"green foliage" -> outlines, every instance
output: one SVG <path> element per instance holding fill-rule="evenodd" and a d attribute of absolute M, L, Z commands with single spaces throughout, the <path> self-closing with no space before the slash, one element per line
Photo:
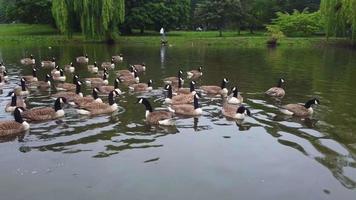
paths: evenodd
<path fill-rule="evenodd" d="M 277 14 L 277 18 L 273 20 L 273 25 L 278 26 L 281 31 L 287 36 L 310 36 L 316 33 L 321 31 L 322 29 L 321 17 L 320 12 L 309 13 L 308 11 L 298 12 L 300 11 L 295 10 L 292 14 L 279 12 Z"/>
<path fill-rule="evenodd" d="M 334 36 L 340 36 L 342 37 L 349 36 L 355 44 L 356 42 L 356 0 L 322 0 L 321 3 L 320 9 L 322 13 L 323 18 L 325 21 L 325 26 L 327 37 Z"/>
<path fill-rule="evenodd" d="M 267 34 L 269 38 L 267 42 L 270 44 L 275 44 L 273 45 L 277 44 L 277 43 L 281 38 L 285 37 L 284 33 L 281 31 L 279 26 L 277 25 L 270 25 L 266 26 L 267 31 L 266 35 Z"/>
<path fill-rule="evenodd" d="M 118 32 L 119 25 L 123 22 L 125 9 L 124 0 L 100 0 L 102 1 L 94 0 L 52 0 L 52 13 L 58 27 L 61 32 L 71 36 L 75 29 L 76 25 L 79 21 L 81 28 L 81 30 L 86 39 L 113 39 Z"/>

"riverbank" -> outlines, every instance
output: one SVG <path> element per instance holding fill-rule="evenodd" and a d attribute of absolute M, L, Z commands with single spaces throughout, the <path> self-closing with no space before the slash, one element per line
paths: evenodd
<path fill-rule="evenodd" d="M 196 32 L 192 31 L 174 31 L 167 34 L 169 45 L 174 46 L 233 46 L 251 48 L 266 47 L 266 42 L 268 39 L 264 32 L 257 32 L 253 34 L 246 32 L 239 33 L 232 31 L 223 32 L 223 36 L 220 38 L 217 31 Z M 45 25 L 10 24 L 0 24 L 0 45 L 17 45 L 15 44 L 30 45 L 59 45 L 63 44 L 92 43 L 98 41 L 86 41 L 80 33 L 75 34 L 70 39 L 63 35 L 59 34 L 57 30 L 49 26 Z M 279 45 L 281 47 L 317 47 L 330 45 L 347 46 L 348 42 L 343 39 L 331 39 L 327 42 L 324 37 L 309 37 L 307 38 L 284 38 L 280 40 Z M 146 32 L 144 35 L 138 34 L 120 36 L 117 40 L 117 44 L 132 45 L 160 45 L 160 35 L 155 32 Z"/>

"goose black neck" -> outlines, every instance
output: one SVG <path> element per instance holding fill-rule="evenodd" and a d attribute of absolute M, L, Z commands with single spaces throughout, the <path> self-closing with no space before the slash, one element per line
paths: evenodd
<path fill-rule="evenodd" d="M 171 86 L 168 88 L 168 92 L 167 97 L 171 99 L 172 99 L 173 95 L 172 91 L 172 87 Z"/>
<path fill-rule="evenodd" d="M 236 88 L 233 93 L 233 97 L 237 98 L 238 96 L 238 89 Z"/>
<path fill-rule="evenodd" d="M 14 114 L 15 121 L 19 123 L 23 123 L 24 121 L 19 110 L 20 109 L 15 109 Z"/>
<path fill-rule="evenodd" d="M 110 92 L 108 96 L 108 99 L 109 105 L 113 105 L 115 103 L 114 98 L 114 92 Z"/>
<path fill-rule="evenodd" d="M 237 109 L 237 113 L 242 114 L 244 113 L 246 108 L 244 106 L 241 106 Z"/>
<path fill-rule="evenodd" d="M 120 88 L 119 87 L 119 81 L 115 80 L 114 87 L 116 89 Z"/>
<path fill-rule="evenodd" d="M 225 80 L 223 80 L 221 85 L 221 89 L 222 89 L 226 88 L 226 84 Z"/>
<path fill-rule="evenodd" d="M 73 76 L 73 84 L 76 84 L 78 80 L 77 77 L 78 76 Z"/>
<path fill-rule="evenodd" d="M 151 87 L 152 85 L 152 81 L 150 79 L 147 84 L 148 87 Z"/>
<path fill-rule="evenodd" d="M 107 80 L 107 76 L 106 73 L 104 73 L 103 78 L 103 80 Z"/>
<path fill-rule="evenodd" d="M 62 70 L 60 70 L 60 76 L 63 77 L 64 75 L 64 71 Z"/>
<path fill-rule="evenodd" d="M 36 70 L 33 70 L 32 73 L 33 77 L 37 77 L 37 75 Z"/>
<path fill-rule="evenodd" d="M 279 80 L 277 84 L 277 87 L 281 88 L 283 83 L 282 80 Z"/>
<path fill-rule="evenodd" d="M 145 99 L 144 99 L 142 103 L 142 105 L 143 103 L 147 111 L 152 112 L 153 112 L 152 106 L 151 105 L 149 101 Z"/>
<path fill-rule="evenodd" d="M 50 77 L 48 76 L 46 76 L 45 81 L 46 82 L 50 81 Z"/>
<path fill-rule="evenodd" d="M 306 108 L 310 108 L 314 103 L 315 105 L 315 100 L 309 100 L 309 101 L 305 103 L 304 107 Z"/>
<path fill-rule="evenodd" d="M 81 90 L 81 85 L 77 83 L 76 86 L 76 94 L 80 94 Z"/>
<path fill-rule="evenodd" d="M 194 106 L 194 109 L 198 109 L 199 107 L 199 102 L 197 97 L 196 96 L 195 94 L 194 99 L 194 104 L 193 102 Z"/>
<path fill-rule="evenodd" d="M 195 85 L 192 81 L 190 84 L 190 92 L 196 91 L 195 90 Z"/>
<path fill-rule="evenodd" d="M 17 105 L 17 97 L 14 93 L 14 95 L 11 100 L 11 105 L 12 107 Z"/>
<path fill-rule="evenodd" d="M 21 87 L 22 91 L 26 91 L 26 85 L 25 81 L 21 80 Z"/>
<path fill-rule="evenodd" d="M 60 98 L 57 98 L 55 102 L 54 107 L 55 111 L 61 110 L 62 109 L 61 105 Z"/>
<path fill-rule="evenodd" d="M 95 87 L 92 92 L 92 95 L 94 99 L 98 99 L 99 98 L 98 93 L 97 94 Z"/>
<path fill-rule="evenodd" d="M 182 81 L 179 77 L 178 82 L 178 88 L 182 88 Z"/>
<path fill-rule="evenodd" d="M 180 79 L 182 75 L 181 74 L 179 70 L 177 77 L 179 78 L 177 79 Z"/>

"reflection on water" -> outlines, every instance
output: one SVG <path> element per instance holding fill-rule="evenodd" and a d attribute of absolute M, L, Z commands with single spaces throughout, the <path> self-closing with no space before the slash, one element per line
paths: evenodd
<path fill-rule="evenodd" d="M 78 116 L 71 106 L 65 106 L 66 117 L 59 120 L 31 124 L 31 130 L 26 134 L 11 138 L 1 138 L 0 152 L 9 152 L 13 149 L 21 153 L 19 159 L 23 153 L 30 157 L 43 152 L 49 160 L 58 158 L 58 153 L 65 155 L 72 155 L 79 159 L 86 157 L 106 159 L 107 163 L 114 165 L 115 157 L 135 154 L 144 158 L 142 162 L 148 164 L 164 163 L 167 158 L 148 153 L 155 149 L 164 152 L 168 151 L 171 156 L 177 155 L 185 148 L 192 150 L 190 154 L 176 158 L 175 162 L 186 164 L 199 160 L 194 154 L 204 152 L 209 158 L 222 161 L 213 164 L 217 170 L 233 164 L 234 158 L 222 160 L 227 152 L 242 155 L 249 155 L 253 149 L 232 148 L 228 147 L 212 136 L 217 135 L 227 143 L 240 144 L 237 140 L 245 138 L 255 138 L 248 141 L 247 147 L 258 144 L 263 150 L 264 155 L 273 153 L 274 149 L 267 148 L 271 142 L 264 139 L 265 135 L 272 136 L 272 144 L 297 151 L 301 157 L 294 155 L 291 159 L 306 164 L 313 160 L 313 166 L 323 166 L 346 190 L 335 196 L 349 198 L 348 190 L 354 190 L 356 186 L 355 160 L 356 146 L 356 111 L 354 105 L 356 95 L 354 91 L 356 70 L 356 52 L 342 49 L 275 49 L 195 48 L 160 47 L 160 56 L 156 56 L 158 47 L 136 46 L 126 46 L 86 45 L 82 46 L 36 47 L 17 46 L 13 47 L 0 47 L 0 57 L 6 64 L 10 78 L 9 83 L 1 89 L 0 104 L 3 108 L 10 99 L 5 95 L 17 85 L 20 74 L 31 74 L 31 68 L 19 66 L 19 59 L 33 53 L 38 61 L 55 56 L 61 66 L 70 62 L 74 57 L 87 53 L 92 61 L 100 62 L 109 60 L 110 56 L 120 53 L 125 54 L 125 60 L 116 68 L 123 69 L 129 65 L 145 62 L 149 69 L 141 78 L 142 82 L 153 79 L 157 90 L 143 94 L 131 93 L 124 88 L 125 93 L 116 100 L 121 107 L 118 113 L 108 116 L 88 117 Z M 177 117 L 177 127 L 148 126 L 144 122 L 144 107 L 136 104 L 136 97 L 143 96 L 150 99 L 154 107 L 162 107 L 164 96 L 162 92 L 162 77 L 175 75 L 179 66 L 184 70 L 195 68 L 203 64 L 204 77 L 197 84 L 219 84 L 222 77 L 229 77 L 232 86 L 238 84 L 246 103 L 251 110 L 253 116 L 243 121 L 232 121 L 223 117 L 221 111 L 222 99 L 205 97 L 200 101 L 205 113 L 199 118 L 187 118 Z M 290 117 L 279 114 L 277 107 L 281 104 L 303 102 L 313 97 L 318 97 L 321 102 L 312 118 L 304 119 Z M 263 91 L 273 85 L 279 77 L 284 77 L 287 81 L 286 90 L 288 95 L 281 101 L 268 98 L 263 95 Z M 45 92 L 33 91 L 27 100 L 31 107 L 50 106 L 54 102 L 50 94 L 56 91 Z M 243 157 L 244 162 L 261 165 L 268 163 L 282 171 L 289 171 L 293 173 L 294 168 L 269 156 L 263 159 Z M 183 137 L 192 139 L 191 145 L 171 150 L 172 146 L 179 145 L 170 140 L 174 138 L 181 141 Z M 313 179 L 308 175 L 316 173 L 306 168 L 304 174 L 294 174 L 292 178 L 304 177 L 306 182 Z M 179 187 L 184 187 L 183 179 L 177 171 L 168 175 L 173 177 Z M 83 78 L 92 75 L 83 67 L 76 70 Z M 0 119 L 13 119 L 2 108 L 0 115 Z M 322 188 L 323 193 L 333 194 L 333 188 Z M 110 83 L 115 79 L 114 71 L 110 71 Z M 239 174 L 239 168 L 235 168 L 229 174 Z M 251 176 L 256 172 L 251 169 L 244 175 Z M 202 179 L 209 179 L 207 175 L 196 173 Z M 135 168 L 129 163 L 120 163 L 130 168 Z M 41 70 L 39 77 L 43 78 L 46 72 Z M 273 177 L 278 182 L 284 182 L 280 177 Z M 13 157 L 13 166 L 17 163 L 16 156 Z M 85 93 L 90 94 L 90 88 L 85 88 Z M 205 144 L 215 148 L 205 149 Z M 42 165 L 51 165 L 42 160 Z M 321 172 L 325 177 L 329 174 Z"/>

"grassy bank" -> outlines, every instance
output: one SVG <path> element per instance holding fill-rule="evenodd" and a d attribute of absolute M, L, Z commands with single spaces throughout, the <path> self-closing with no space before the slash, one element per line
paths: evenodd
<path fill-rule="evenodd" d="M 214 31 L 198 32 L 174 31 L 167 34 L 169 44 L 175 46 L 200 46 L 204 45 L 209 46 L 228 46 L 251 47 L 265 47 L 268 37 L 262 32 L 257 32 L 253 34 L 246 32 L 239 33 L 232 31 L 223 32 L 223 37 L 219 37 L 218 32 Z M 33 45 L 54 45 L 76 43 L 85 43 L 91 41 L 85 41 L 81 34 L 75 34 L 70 40 L 65 36 L 59 34 L 56 29 L 46 25 L 7 24 L 0 24 L 0 45 L 12 45 L 16 44 Z M 329 44 L 344 43 L 343 40 L 335 39 L 326 42 L 324 37 L 312 37 L 308 38 L 285 38 L 280 41 L 280 47 L 299 47 L 322 46 Z M 160 35 L 155 32 L 147 32 L 142 35 L 137 33 L 129 36 L 120 36 L 117 40 L 118 44 L 133 45 L 137 44 L 150 45 L 160 45 Z"/>

